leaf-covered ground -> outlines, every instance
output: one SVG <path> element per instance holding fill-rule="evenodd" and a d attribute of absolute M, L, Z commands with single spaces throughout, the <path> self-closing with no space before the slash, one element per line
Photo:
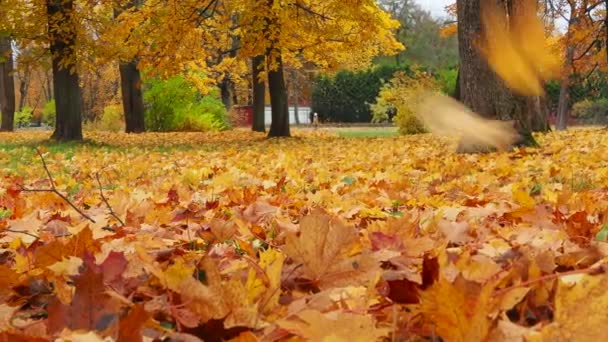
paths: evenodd
<path fill-rule="evenodd" d="M 340 137 L 326 132 L 296 131 L 295 138 L 274 141 L 242 130 L 219 134 L 151 134 L 137 135 L 88 133 L 84 145 L 47 143 L 47 133 L 0 134 L 0 331 L 0 340 L 91 340 L 146 341 L 295 340 L 326 341 L 420 340 L 441 337 L 444 341 L 514 340 L 596 340 L 607 335 L 608 275 L 604 274 L 608 252 L 608 189 L 608 131 L 597 129 L 580 129 L 538 136 L 542 148 L 483 155 L 455 155 L 456 141 L 428 136 L 367 138 Z"/>

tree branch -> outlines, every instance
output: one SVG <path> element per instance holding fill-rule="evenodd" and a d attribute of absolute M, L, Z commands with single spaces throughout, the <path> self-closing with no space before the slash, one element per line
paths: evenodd
<path fill-rule="evenodd" d="M 26 188 L 21 185 L 21 190 L 25 192 L 50 192 L 54 193 L 58 196 L 65 202 L 69 205 L 76 211 L 84 218 L 94 223 L 97 222 L 82 211 L 63 194 L 57 190 L 55 183 L 51 174 L 48 168 L 45 160 L 42 154 L 38 148 L 35 148 L 36 151 L 42 162 L 42 163 L 51 185 L 51 189 L 36 189 Z"/>
<path fill-rule="evenodd" d="M 99 173 L 100 172 L 96 172 L 95 175 L 99 187 L 100 195 L 102 199 L 109 211 L 110 215 L 114 217 L 121 225 L 124 228 L 125 224 L 120 217 L 116 214 L 111 206 L 108 201 L 103 192 L 103 188 L 100 180 Z"/>

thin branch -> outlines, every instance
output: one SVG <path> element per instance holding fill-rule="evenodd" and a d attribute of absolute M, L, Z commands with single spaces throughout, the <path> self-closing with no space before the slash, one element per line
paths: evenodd
<path fill-rule="evenodd" d="M 542 282 L 547 280 L 551 280 L 566 276 L 572 275 L 583 274 L 594 274 L 594 273 L 602 270 L 596 266 L 592 266 L 587 268 L 570 271 L 560 273 L 556 273 L 550 274 L 533 279 L 499 290 L 495 291 L 493 295 L 498 296 L 502 295 L 516 288 L 526 287 L 535 283 Z"/>
<path fill-rule="evenodd" d="M 95 176 L 99 187 L 100 195 L 103 201 L 108 209 L 111 216 L 118 220 L 122 227 L 126 226 L 125 225 L 124 221 L 116 214 L 111 206 L 108 201 L 103 192 L 103 188 L 100 179 L 99 172 L 95 172 Z"/>
<path fill-rule="evenodd" d="M 40 237 L 32 233 L 25 231 L 20 230 L 6 229 L 1 230 L 4 232 L 10 232 L 22 234 L 27 235 L 33 237 L 37 239 Z"/>
<path fill-rule="evenodd" d="M 96 221 L 86 214 L 73 203 L 63 194 L 57 190 L 55 183 L 50 172 L 48 168 L 45 160 L 42 154 L 39 149 L 35 148 L 36 151 L 40 158 L 51 185 L 51 189 L 38 189 L 26 188 L 21 185 L 21 190 L 25 192 L 50 192 L 54 193 L 62 199 L 76 211 L 84 218 L 92 222 L 92 223 L 96 223 Z"/>

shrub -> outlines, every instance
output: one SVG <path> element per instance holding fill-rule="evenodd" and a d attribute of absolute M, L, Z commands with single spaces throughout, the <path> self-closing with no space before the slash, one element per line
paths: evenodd
<path fill-rule="evenodd" d="M 149 87 L 144 93 L 144 98 L 148 105 L 145 115 L 146 127 L 153 131 L 196 131 L 223 130 L 229 128 L 228 117 L 224 105 L 216 96 L 203 96 L 182 76 L 176 76 L 165 81 L 159 80 L 150 81 Z"/>
<path fill-rule="evenodd" d="M 42 111 L 42 122 L 50 126 L 55 126 L 56 120 L 56 110 L 55 101 L 56 100 L 52 99 L 45 104 Z"/>
<path fill-rule="evenodd" d="M 25 106 L 19 111 L 15 112 L 15 116 L 14 123 L 17 127 L 21 127 L 28 126 L 31 122 L 33 115 L 33 109 L 27 106 Z"/>
<path fill-rule="evenodd" d="M 386 81 L 390 80 L 396 71 L 400 71 L 409 72 L 410 68 L 407 66 L 378 66 L 376 68 L 358 72 L 346 71 L 341 71 L 332 77 L 324 75 L 316 78 L 313 85 L 312 96 L 312 111 L 318 113 L 321 121 L 342 122 L 370 122 L 372 115 L 369 105 L 374 102 L 382 86 Z"/>
<path fill-rule="evenodd" d="M 604 98 L 601 98 L 597 100 L 592 100 L 586 99 L 578 102 L 573 105 L 571 113 L 573 117 L 585 120 L 594 119 L 604 120 L 608 115 L 608 99 Z"/>
<path fill-rule="evenodd" d="M 103 112 L 100 119 L 98 123 L 98 130 L 117 132 L 124 130 L 124 117 L 122 105 L 118 104 L 110 104 L 104 108 Z"/>
<path fill-rule="evenodd" d="M 398 126 L 400 134 L 414 134 L 427 132 L 425 128 L 415 114 L 415 110 L 420 101 L 423 97 L 425 92 L 432 91 L 437 91 L 441 88 L 438 81 L 424 72 L 414 72 L 411 76 L 399 71 L 392 80 L 381 89 L 378 97 L 376 103 L 370 106 L 374 115 L 373 122 L 379 122 L 389 120 L 389 113 L 396 110 L 396 114 L 393 120 Z"/>
<path fill-rule="evenodd" d="M 454 68 L 448 69 L 442 69 L 437 72 L 435 76 L 439 82 L 441 90 L 444 94 L 452 96 L 455 94 L 458 74 L 458 69 Z"/>

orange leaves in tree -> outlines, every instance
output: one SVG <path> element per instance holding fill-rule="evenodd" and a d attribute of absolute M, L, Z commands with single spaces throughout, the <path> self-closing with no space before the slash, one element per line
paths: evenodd
<path fill-rule="evenodd" d="M 536 2 L 532 0 L 521 0 L 514 3 L 511 15 L 507 17 L 504 8 L 496 2 L 482 1 L 482 16 L 483 38 L 480 44 L 480 50 L 492 68 L 506 83 L 512 89 L 520 94 L 532 96 L 540 96 L 544 94 L 543 82 L 558 77 L 561 67 L 559 57 L 551 53 L 544 31 L 544 25 L 536 13 Z"/>

